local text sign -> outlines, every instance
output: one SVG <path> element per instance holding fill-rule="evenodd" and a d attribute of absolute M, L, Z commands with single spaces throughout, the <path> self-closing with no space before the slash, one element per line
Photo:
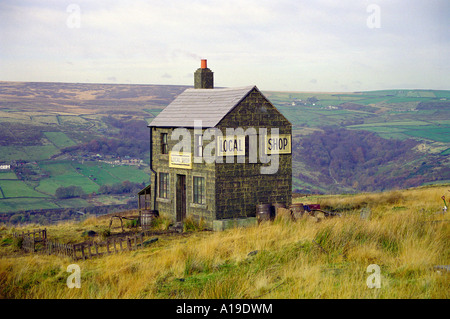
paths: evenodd
<path fill-rule="evenodd" d="M 244 156 L 245 154 L 245 135 L 239 135 L 235 136 L 218 136 L 217 139 L 217 145 L 218 155 L 221 156 L 231 155 Z"/>
<path fill-rule="evenodd" d="M 265 138 L 265 154 L 291 154 L 291 135 L 287 134 L 281 134 L 279 135 L 266 135 Z"/>
<path fill-rule="evenodd" d="M 170 152 L 169 155 L 169 167 L 176 168 L 188 169 L 192 169 L 192 155 L 191 153 L 177 152 Z"/>

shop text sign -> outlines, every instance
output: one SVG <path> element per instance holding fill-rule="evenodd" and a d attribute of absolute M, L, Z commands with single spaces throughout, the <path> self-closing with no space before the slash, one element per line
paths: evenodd
<path fill-rule="evenodd" d="M 231 155 L 238 156 L 245 156 L 245 135 L 236 135 L 234 136 L 217 136 L 217 145 L 218 155 L 221 156 Z"/>
<path fill-rule="evenodd" d="M 291 135 L 287 134 L 281 134 L 279 135 L 266 135 L 265 138 L 265 154 L 291 154 Z"/>

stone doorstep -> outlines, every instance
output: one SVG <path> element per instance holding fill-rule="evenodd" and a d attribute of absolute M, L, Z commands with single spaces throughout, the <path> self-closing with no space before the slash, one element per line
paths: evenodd
<path fill-rule="evenodd" d="M 249 217 L 245 218 L 225 219 L 216 220 L 213 220 L 213 231 L 221 231 L 235 227 L 244 227 L 253 226 L 258 224 L 257 218 L 255 217 Z"/>

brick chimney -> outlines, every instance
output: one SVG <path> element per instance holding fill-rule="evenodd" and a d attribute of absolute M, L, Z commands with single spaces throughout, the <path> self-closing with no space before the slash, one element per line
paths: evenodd
<path fill-rule="evenodd" d="M 207 60 L 202 58 L 201 63 L 201 67 L 196 70 L 194 74 L 194 88 L 197 89 L 212 89 L 214 88 L 213 79 L 213 72 L 208 68 L 207 67 Z"/>

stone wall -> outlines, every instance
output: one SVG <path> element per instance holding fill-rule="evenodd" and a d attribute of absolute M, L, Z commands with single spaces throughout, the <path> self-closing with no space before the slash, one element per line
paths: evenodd
<path fill-rule="evenodd" d="M 214 164 L 202 163 L 193 163 L 193 169 L 169 168 L 169 154 L 161 154 L 161 133 L 168 133 L 169 151 L 179 142 L 175 140 L 171 140 L 172 128 L 153 128 L 153 168 L 158 174 L 161 172 L 169 173 L 169 199 L 160 198 L 159 193 L 159 180 L 157 193 L 158 192 L 156 208 L 161 215 L 171 218 L 174 221 L 176 221 L 176 184 L 177 174 L 186 175 L 186 217 L 192 217 L 198 220 L 203 219 L 212 228 L 212 221 L 216 219 L 215 210 L 215 168 Z M 193 203 L 193 176 L 205 177 L 205 204 L 203 205 Z M 191 146 L 192 153 L 194 149 L 194 140 L 192 137 Z M 188 129 L 193 138 L 194 134 L 193 129 Z"/>
<path fill-rule="evenodd" d="M 245 163 L 237 163 L 236 157 L 234 164 L 228 163 L 216 164 L 216 199 L 217 219 L 256 216 L 256 204 L 267 204 L 282 203 L 287 206 L 292 203 L 292 154 L 279 154 L 279 167 L 275 174 L 261 174 L 261 167 L 270 165 L 259 162 L 259 149 L 257 149 L 258 163 L 249 163 L 249 138 L 246 138 L 246 149 Z M 279 128 L 279 134 L 291 134 L 291 125 L 277 109 L 258 91 L 254 89 L 238 106 L 219 123 L 218 127 L 225 137 L 226 128 L 241 128 L 245 131 L 250 128 L 255 128 L 259 134 L 259 128 L 266 128 L 269 134 L 271 128 Z"/>

